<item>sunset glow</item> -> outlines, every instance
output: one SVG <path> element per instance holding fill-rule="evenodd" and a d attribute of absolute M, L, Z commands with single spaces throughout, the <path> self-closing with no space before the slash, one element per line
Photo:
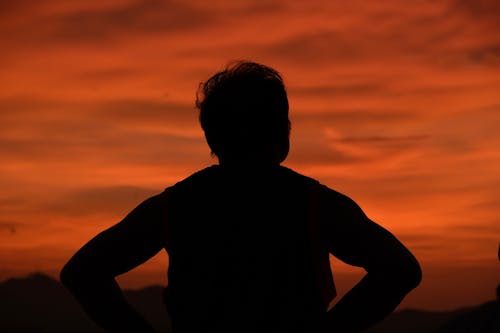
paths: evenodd
<path fill-rule="evenodd" d="M 500 235 L 500 7 L 499 1 L 289 1 L 196 1 L 100 1 L 24 0 L 3 2 L 0 6 L 1 65 L 0 83 L 0 280 L 41 270 L 56 277 L 63 263 L 88 239 L 119 220 L 138 203 L 200 169 L 215 163 L 205 142 L 193 103 L 198 84 L 232 60 L 243 59 L 265 63 L 281 72 L 288 89 L 292 127 L 290 155 L 284 164 L 353 198 L 371 218 L 390 230 L 414 252 L 424 267 L 424 282 L 401 306 L 428 309 L 447 309 L 476 304 L 494 297 L 494 290 L 500 281 L 500 264 L 497 258 Z M 166 256 L 162 254 L 120 281 L 126 288 L 165 282 Z M 352 270 L 343 266 L 338 268 L 339 278 L 349 280 Z"/>

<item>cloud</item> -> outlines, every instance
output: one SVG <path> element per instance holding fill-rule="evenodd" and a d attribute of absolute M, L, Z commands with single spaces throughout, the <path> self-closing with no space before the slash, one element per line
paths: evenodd
<path fill-rule="evenodd" d="M 246 1 L 240 1 L 236 3 L 214 1 L 208 5 L 203 2 L 169 0 L 165 1 L 112 1 L 102 5 L 97 1 L 74 2 L 71 6 L 62 1 L 20 1 L 15 4 L 4 5 L 3 18 L 10 20 L 5 25 L 17 39 L 26 42 L 46 45 L 51 44 L 65 44 L 70 45 L 115 43 L 140 37 L 167 36 L 176 34 L 203 33 L 204 29 L 220 25 L 221 21 L 225 22 L 234 17 L 245 17 L 278 11 L 282 8 L 281 4 L 267 1 L 257 3 Z M 21 23 L 19 18 L 23 16 L 28 19 Z M 10 42 L 15 44 L 15 38 L 9 38 Z"/>
<path fill-rule="evenodd" d="M 498 235 L 500 235 L 500 220 L 498 219 L 488 221 L 484 221 L 480 224 L 476 223 L 477 222 L 472 222 L 468 224 L 459 224 L 452 226 L 453 230 L 458 230 L 470 235 L 478 235 L 480 239 L 484 239 L 484 236 L 491 238 L 496 241 L 500 241 Z M 491 208 L 497 209 L 500 207 L 500 203 L 496 202 L 496 204 Z"/>
<path fill-rule="evenodd" d="M 441 27 L 447 21 L 450 29 L 448 34 L 444 34 L 442 39 L 436 41 L 432 47 L 435 55 L 433 63 L 452 69 L 460 69 L 472 65 L 490 66 L 498 67 L 500 64 L 500 38 L 496 32 L 500 29 L 500 24 L 498 18 L 500 14 L 500 7 L 496 1 L 487 0 L 473 1 L 454 0 L 448 2 L 448 5 L 439 17 Z"/>
<path fill-rule="evenodd" d="M 198 121 L 198 112 L 195 108 L 194 103 L 194 98 L 192 105 L 154 100 L 131 100 L 124 100 L 104 101 L 96 105 L 92 114 L 92 118 L 98 122 L 115 122 L 124 125 L 135 127 L 145 125 L 156 125 L 161 124 L 163 128 L 172 130 L 179 129 L 176 134 L 200 137 L 201 132 Z M 194 132 L 198 134 L 193 135 Z"/>
<path fill-rule="evenodd" d="M 36 111 L 34 110 L 44 111 L 44 112 L 63 107 L 67 107 L 72 104 L 58 99 L 41 98 L 37 96 L 21 95 L 16 96 L 0 96 L 0 107 L 3 112 L 0 113 L 1 120 L 0 124 L 4 124 L 5 121 L 19 121 L 19 117 L 22 117 L 21 120 L 25 120 L 24 116 L 32 116 Z"/>
<path fill-rule="evenodd" d="M 48 211 L 70 217 L 72 216 L 101 215 L 107 216 L 125 212 L 133 208 L 146 199 L 156 194 L 160 193 L 163 189 L 154 189 L 135 186 L 103 186 L 95 187 L 81 188 L 61 193 L 54 197 L 48 202 L 42 202 Z"/>
<path fill-rule="evenodd" d="M 483 48 L 470 51 L 465 54 L 465 59 L 472 63 L 485 65 L 500 66 L 500 40 L 498 44 L 485 46 Z"/>
<path fill-rule="evenodd" d="M 263 48 L 262 53 L 302 67 L 307 68 L 322 66 L 322 70 L 336 69 L 342 72 L 346 65 L 353 64 L 349 71 L 363 70 L 367 68 L 373 70 L 372 64 L 379 64 L 379 69 L 394 68 L 403 71 L 414 68 L 415 64 L 430 65 L 436 68 L 461 70 L 464 65 L 477 64 L 490 66 L 499 64 L 499 52 L 500 38 L 495 33 L 498 29 L 498 5 L 490 1 L 481 1 L 477 3 L 468 1 L 457 1 L 452 3 L 434 2 L 419 2 L 419 10 L 406 10 L 402 7 L 383 2 L 375 6 L 360 6 L 355 14 L 349 6 L 343 7 L 333 3 L 323 6 L 321 13 L 312 15 L 319 23 L 327 14 L 335 24 L 317 26 L 312 19 L 310 24 L 296 33 L 281 38 Z M 359 21 L 348 21 L 354 17 L 358 17 Z"/>
<path fill-rule="evenodd" d="M 327 129 L 334 130 L 345 136 L 351 137 L 356 135 L 362 137 L 368 135 L 372 137 L 379 136 L 385 134 L 386 136 L 394 132 L 394 136 L 403 137 L 398 130 L 409 123 L 418 123 L 422 117 L 417 111 L 410 108 L 393 110 L 385 110 L 352 108 L 338 107 L 333 105 L 329 108 L 325 107 L 320 111 L 306 111 L 301 108 L 297 108 L 291 111 L 292 133 L 299 131 L 309 131 L 303 134 L 306 135 L 311 134 L 315 131 Z M 414 134 L 418 136 L 422 134 Z"/>
<path fill-rule="evenodd" d="M 434 232 L 430 231 L 426 233 L 415 231 L 410 232 L 395 232 L 395 236 L 406 246 L 420 255 L 424 255 L 426 256 L 430 253 L 443 250 L 443 239 Z"/>
<path fill-rule="evenodd" d="M 38 14 L 33 9 L 27 13 L 33 13 L 28 25 L 19 25 L 16 32 L 31 42 L 40 43 L 67 43 L 71 44 L 84 43 L 107 43 L 133 36 L 149 34 L 167 33 L 185 30 L 191 30 L 203 27 L 212 21 L 212 17 L 188 2 L 174 1 L 131 1 L 127 2 L 115 2 L 113 6 L 103 7 L 80 5 L 80 8 L 69 8 L 65 11 L 44 11 L 45 3 L 35 5 L 35 9 L 39 9 Z M 18 9 L 17 15 L 21 15 Z"/>
<path fill-rule="evenodd" d="M 162 96 L 149 99 L 129 98 L 123 97 L 119 99 L 98 99 L 92 98 L 70 101 L 63 98 L 55 99 L 35 96 L 23 95 L 0 98 L 0 108 L 4 111 L 0 115 L 1 125 L 6 125 L 5 128 L 14 125 L 20 126 L 26 123 L 36 126 L 43 123 L 47 120 L 51 123 L 67 120 L 69 122 L 75 120 L 87 122 L 99 125 L 99 121 L 105 121 L 122 122 L 130 124 L 135 123 L 153 123 L 172 124 L 176 127 L 198 127 L 198 114 L 194 104 L 194 90 L 192 104 L 168 101 Z"/>
<path fill-rule="evenodd" d="M 88 82 L 93 83 L 101 81 L 109 81 L 129 79 L 130 80 L 140 76 L 142 73 L 137 69 L 126 67 L 111 67 L 113 68 L 98 69 L 94 69 L 81 72 L 78 76 L 79 80 Z"/>
<path fill-rule="evenodd" d="M 380 136 L 358 137 L 345 137 L 337 139 L 336 141 L 344 143 L 366 144 L 373 145 L 371 144 L 386 146 L 412 144 L 410 143 L 419 142 L 427 137 L 423 135 L 414 135 L 416 136 L 396 137 Z"/>
<path fill-rule="evenodd" d="M 292 61 L 304 67 L 315 66 L 322 64 L 334 62 L 337 64 L 342 63 L 350 63 L 364 57 L 364 55 L 359 44 L 347 36 L 335 31 L 319 31 L 317 32 L 305 33 L 297 36 L 293 36 L 285 40 L 269 45 L 265 52 L 276 57 L 280 57 L 288 61 Z"/>
<path fill-rule="evenodd" d="M 494 0 L 479 0 L 475 1 L 459 0 L 454 0 L 450 2 L 449 13 L 451 15 L 456 14 L 460 14 L 472 18 L 474 18 L 477 23 L 488 27 L 492 27 L 494 26 L 499 27 L 500 23 L 498 20 L 500 13 L 500 5 L 498 1 Z"/>
<path fill-rule="evenodd" d="M 14 217 L 19 220 L 0 220 L 0 229 L 14 234 L 23 226 L 23 235 L 49 232 L 53 233 L 52 238 L 57 234 L 74 231 L 74 226 L 67 221 L 79 221 L 83 220 L 96 221 L 100 219 L 108 220 L 112 218 L 122 217 L 136 206 L 151 196 L 161 193 L 164 188 L 173 184 L 164 183 L 156 188 L 149 188 L 131 185 L 113 185 L 87 186 L 83 185 L 66 188 L 62 186 L 40 193 L 30 193 L 24 195 L 24 201 L 16 205 L 11 205 L 9 209 L 2 209 L 2 215 Z M 40 216 L 45 216 L 43 222 L 39 220 Z"/>
<path fill-rule="evenodd" d="M 500 189 L 494 189 L 497 190 L 493 193 L 491 193 L 490 198 L 481 200 L 475 203 L 471 203 L 470 208 L 480 210 L 484 210 L 489 212 L 498 211 L 496 210 L 500 208 Z M 496 227 L 500 228 L 500 221 L 499 223 L 495 223 Z"/>
<path fill-rule="evenodd" d="M 411 153 L 424 149 L 432 139 L 426 134 L 421 134 L 421 132 L 400 134 L 398 129 L 406 123 L 417 120 L 415 113 L 406 111 L 354 110 L 334 110 L 321 112 L 299 112 L 292 115 L 292 163 L 305 163 L 331 165 L 338 164 L 383 163 L 388 160 L 394 159 L 398 155 Z"/>
<path fill-rule="evenodd" d="M 14 98 L 0 101 L 2 108 L 8 111 L 1 114 L 3 131 L 0 135 L 0 151 L 6 160 L 46 160 L 72 157 L 76 163 L 81 158 L 104 158 L 112 156 L 118 158 L 117 162 L 129 159 L 146 163 L 164 163 L 168 161 L 179 160 L 206 150 L 202 130 L 199 128 L 196 111 L 193 106 L 159 101 L 131 100 L 99 101 L 77 103 L 55 102 L 44 100 Z"/>
<path fill-rule="evenodd" d="M 340 150 L 336 150 L 335 147 L 329 146 L 327 137 L 316 130 L 317 131 L 297 129 L 299 130 L 293 130 L 291 137 L 291 146 L 290 153 L 286 162 L 300 168 L 306 165 L 330 165 L 347 164 L 361 162 L 359 157 Z"/>
<path fill-rule="evenodd" d="M 90 41 L 94 43 L 98 41 L 104 42 L 126 35 L 141 35 L 151 33 L 168 32 L 197 29 L 204 26 L 212 20 L 211 16 L 207 15 L 202 11 L 196 9 L 187 2 L 167 1 L 140 1 L 127 4 L 123 7 L 100 11 L 81 11 L 57 18 L 52 18 L 47 23 L 51 22 L 55 25 L 51 38 L 62 40 L 72 43 Z"/>
<path fill-rule="evenodd" d="M 371 96 L 385 92 L 387 87 L 382 82 L 368 82 L 370 79 L 360 82 L 350 82 L 344 83 L 340 77 L 340 79 L 334 78 L 332 83 L 321 85 L 312 85 L 294 86 L 288 87 L 288 93 L 298 98 L 302 98 L 310 96 L 319 97 L 323 97 L 352 96 L 362 96 L 371 95 Z"/>
<path fill-rule="evenodd" d="M 12 235 L 15 235 L 20 225 L 20 224 L 16 222 L 4 221 L 0 221 L 0 231 L 4 231 Z"/>

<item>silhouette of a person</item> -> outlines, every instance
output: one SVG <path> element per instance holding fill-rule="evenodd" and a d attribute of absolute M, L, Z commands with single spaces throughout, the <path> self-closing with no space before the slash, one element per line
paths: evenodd
<path fill-rule="evenodd" d="M 420 266 L 410 251 L 387 230 L 370 220 L 352 199 L 310 178 L 281 165 L 288 153 L 290 128 L 288 98 L 281 75 L 275 69 L 253 62 L 238 62 L 230 65 L 201 84 L 196 98 L 200 122 L 208 144 L 219 163 L 199 171 L 143 202 L 117 224 L 99 234 L 80 249 L 61 270 L 60 278 L 95 322 L 110 332 L 153 332 L 152 326 L 126 302 L 114 277 L 135 268 L 164 249 L 169 255 L 168 284 L 164 297 L 171 316 L 173 333 L 222 332 L 358 332 L 384 319 L 421 280 Z M 328 305 L 336 294 L 329 262 L 329 253 L 348 264 L 364 268 L 368 274 L 328 311 Z"/>

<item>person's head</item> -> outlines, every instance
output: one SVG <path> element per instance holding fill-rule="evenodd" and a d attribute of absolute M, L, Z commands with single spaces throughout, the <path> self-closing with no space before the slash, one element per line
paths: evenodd
<path fill-rule="evenodd" d="M 259 63 L 240 61 L 229 65 L 222 71 L 215 74 L 206 81 L 201 83 L 197 94 L 196 105 L 199 110 L 199 119 L 207 141 L 212 153 L 216 155 L 221 163 L 230 163 L 239 162 L 261 164 L 278 164 L 285 160 L 289 150 L 289 144 L 290 122 L 288 116 L 289 107 L 287 95 L 281 75 L 275 70 Z"/>

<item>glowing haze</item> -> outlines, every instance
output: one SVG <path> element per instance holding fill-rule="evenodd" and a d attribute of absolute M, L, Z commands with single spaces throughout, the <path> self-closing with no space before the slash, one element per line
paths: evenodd
<path fill-rule="evenodd" d="M 285 165 L 313 177 L 356 200 L 370 217 L 389 229 L 415 253 L 424 267 L 424 283 L 401 305 L 431 309 L 443 309 L 475 304 L 494 297 L 494 289 L 500 281 L 500 266 L 496 257 L 500 239 L 500 9 L 498 1 L 227 1 L 48 1 L 3 1 L 0 6 L 0 161 L 0 280 L 41 270 L 55 276 L 63 263 L 89 238 L 117 221 L 142 200 L 199 169 L 217 162 L 211 158 L 197 121 L 194 98 L 198 84 L 233 59 L 248 59 L 272 66 L 283 74 L 289 93 L 292 125 L 292 149 Z M 160 254 L 145 266 L 124 276 L 120 283 L 133 287 L 164 281 L 166 257 Z M 340 281 L 353 273 L 333 260 Z"/>

